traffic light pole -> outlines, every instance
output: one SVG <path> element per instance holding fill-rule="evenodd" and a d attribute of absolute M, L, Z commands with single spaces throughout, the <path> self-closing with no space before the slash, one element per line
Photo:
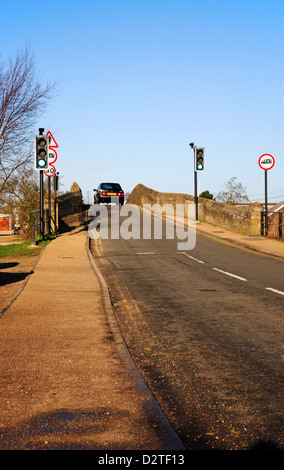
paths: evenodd
<path fill-rule="evenodd" d="M 195 220 L 197 223 L 198 219 L 198 186 L 197 173 L 201 171 L 204 171 L 204 148 L 197 148 L 195 144 L 192 142 L 188 145 L 193 149 L 194 155 L 194 179 L 195 209 Z"/>
<path fill-rule="evenodd" d="M 42 240 L 44 237 L 44 203 L 43 184 L 43 170 L 40 170 L 40 236 Z"/>
<path fill-rule="evenodd" d="M 198 195 L 197 188 L 198 184 L 197 179 L 197 171 L 194 170 L 195 175 L 194 176 L 194 184 L 195 190 L 194 188 L 195 194 L 195 217 L 196 223 L 198 220 Z"/>
<path fill-rule="evenodd" d="M 42 240 L 44 237 L 44 203 L 43 184 L 43 170 L 41 170 L 39 171 L 40 175 L 40 236 Z M 44 130 L 43 128 L 39 128 L 39 135 L 43 135 Z"/>
<path fill-rule="evenodd" d="M 198 219 L 198 202 L 197 183 L 197 173 L 195 165 L 196 153 L 196 145 L 192 142 L 189 144 L 192 149 L 193 149 L 194 163 L 193 168 L 194 166 L 194 190 L 195 208 L 195 220 L 197 223 Z"/>

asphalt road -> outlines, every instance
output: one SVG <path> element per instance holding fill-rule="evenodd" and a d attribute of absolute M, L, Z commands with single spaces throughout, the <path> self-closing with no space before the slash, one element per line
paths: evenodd
<path fill-rule="evenodd" d="M 98 239 L 91 242 L 92 253 L 108 284 L 114 310 L 127 345 L 137 365 L 162 408 L 186 447 L 190 449 L 222 449 L 283 448 L 283 345 L 284 261 L 252 253 L 197 234 L 195 249 L 179 252 L 176 239 L 167 240 L 164 232 L 162 239 Z"/>

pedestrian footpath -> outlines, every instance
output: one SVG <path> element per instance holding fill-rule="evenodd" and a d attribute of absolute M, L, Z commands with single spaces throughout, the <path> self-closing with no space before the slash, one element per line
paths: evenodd
<path fill-rule="evenodd" d="M 272 239 L 262 236 L 255 237 L 251 237 L 239 234 L 235 232 L 222 228 L 203 222 L 196 224 L 196 232 L 212 238 L 214 238 L 221 242 L 234 245 L 240 248 L 248 250 L 279 259 L 284 260 L 284 242 L 276 239 Z"/>
<path fill-rule="evenodd" d="M 34 270 L 24 288 L 0 319 L 0 450 L 58 449 L 69 450 L 75 449 L 140 450 L 179 450 L 184 448 L 135 366 L 121 337 L 108 297 L 106 286 L 88 252 L 86 225 L 81 225 L 79 216 L 65 232 L 50 243 L 44 250 Z"/>

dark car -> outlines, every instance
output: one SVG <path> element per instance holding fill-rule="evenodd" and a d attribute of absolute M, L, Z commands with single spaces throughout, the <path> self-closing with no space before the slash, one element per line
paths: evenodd
<path fill-rule="evenodd" d="M 94 201 L 95 204 L 104 203 L 110 203 L 112 197 L 118 197 L 119 199 L 119 204 L 122 205 L 124 204 L 124 192 L 121 187 L 120 184 L 116 183 L 101 183 L 97 189 L 95 190 Z"/>

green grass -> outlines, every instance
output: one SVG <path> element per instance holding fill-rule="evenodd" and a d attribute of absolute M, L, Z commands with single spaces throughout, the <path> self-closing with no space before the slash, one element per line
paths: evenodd
<path fill-rule="evenodd" d="M 39 254 L 41 248 L 45 247 L 51 240 L 55 238 L 55 235 L 46 235 L 43 240 L 37 239 L 36 241 L 37 247 L 31 247 L 31 241 L 26 241 L 26 242 L 8 245 L 4 245 L 0 246 L 0 258 L 8 256 L 16 257 L 21 256 L 34 256 Z"/>
<path fill-rule="evenodd" d="M 56 238 L 56 235 L 53 233 L 45 235 L 43 240 L 41 240 L 39 236 L 37 237 L 36 238 L 36 244 L 40 246 L 45 246 L 51 241 L 55 238 Z"/>

